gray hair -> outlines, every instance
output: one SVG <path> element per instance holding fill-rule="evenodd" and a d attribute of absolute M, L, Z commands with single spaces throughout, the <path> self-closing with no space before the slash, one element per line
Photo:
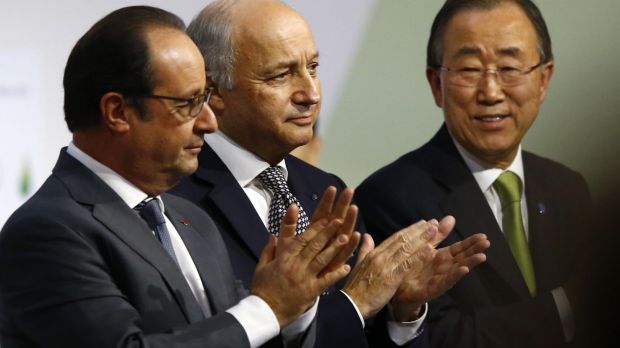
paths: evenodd
<path fill-rule="evenodd" d="M 233 40 L 232 21 L 232 8 L 237 0 L 216 0 L 204 8 L 192 21 L 187 29 L 187 34 L 194 42 L 198 47 L 202 54 L 205 61 L 205 67 L 211 80 L 223 87 L 229 90 L 233 88 L 233 81 L 234 65 L 236 57 Z"/>

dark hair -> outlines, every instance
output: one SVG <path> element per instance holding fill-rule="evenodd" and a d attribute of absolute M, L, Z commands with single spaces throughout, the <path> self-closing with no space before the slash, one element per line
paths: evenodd
<path fill-rule="evenodd" d="M 427 65 L 431 67 L 441 67 L 443 51 L 442 42 L 443 34 L 449 21 L 460 11 L 477 9 L 490 10 L 502 4 L 508 3 L 512 3 L 518 6 L 526 15 L 535 28 L 538 37 L 539 51 L 541 62 L 545 63 L 551 61 L 553 57 L 551 45 L 551 39 L 544 19 L 538 7 L 530 0 L 447 0 L 442 7 L 436 16 L 433 23 L 427 47 Z"/>
<path fill-rule="evenodd" d="M 71 132 L 97 127 L 102 122 L 99 105 L 101 97 L 106 93 L 113 91 L 127 96 L 151 93 L 153 88 L 152 68 L 150 64 L 149 49 L 146 33 L 150 28 L 169 28 L 184 31 L 186 26 L 179 17 L 164 10 L 146 6 L 133 6 L 119 9 L 109 14 L 93 25 L 88 32 L 81 37 L 70 53 L 64 73 L 64 102 L 65 120 Z M 145 106 L 136 99 L 136 105 L 142 114 Z"/>

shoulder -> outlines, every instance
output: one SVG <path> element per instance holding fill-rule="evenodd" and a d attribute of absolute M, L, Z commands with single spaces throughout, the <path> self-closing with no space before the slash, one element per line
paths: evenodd
<path fill-rule="evenodd" d="M 537 155 L 527 151 L 523 151 L 523 161 L 526 177 L 528 174 L 535 177 L 544 177 L 551 183 L 561 181 L 563 185 L 565 181 L 569 181 L 582 184 L 587 186 L 584 177 L 578 172 L 561 163 L 548 158 Z"/>
<path fill-rule="evenodd" d="M 346 185 L 343 180 L 334 174 L 327 172 L 308 163 L 292 155 L 290 155 L 285 158 L 287 169 L 289 173 L 289 180 L 296 181 L 303 181 L 314 185 L 325 186 L 333 185 L 339 188 L 344 188 Z"/>
<path fill-rule="evenodd" d="M 401 156 L 392 162 L 379 169 L 366 178 L 357 188 L 358 194 L 365 194 L 365 192 L 372 191 L 377 193 L 384 192 L 387 184 L 391 187 L 398 185 L 399 187 L 426 186 L 432 180 L 431 169 L 432 165 L 429 161 L 429 150 L 426 145 L 420 148 L 409 152 Z"/>
<path fill-rule="evenodd" d="M 202 223 L 213 224 L 212 220 L 208 213 L 191 201 L 187 199 L 177 195 L 170 193 L 165 193 L 161 195 L 163 202 L 167 208 L 174 209 L 178 213 L 183 215 L 184 217 L 191 218 L 192 221 L 202 221 Z"/>

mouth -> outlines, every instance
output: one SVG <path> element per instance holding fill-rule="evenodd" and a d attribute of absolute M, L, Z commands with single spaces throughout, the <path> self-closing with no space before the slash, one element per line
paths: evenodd
<path fill-rule="evenodd" d="M 505 119 L 510 117 L 510 114 L 491 114 L 489 115 L 480 115 L 474 116 L 474 119 L 481 122 L 488 123 L 492 123 L 499 122 Z"/>
<path fill-rule="evenodd" d="M 313 120 L 312 115 L 300 115 L 302 116 L 297 116 L 288 118 L 287 121 L 295 124 L 299 126 L 302 126 L 311 125 Z"/>
<path fill-rule="evenodd" d="M 203 145 L 203 143 L 201 142 L 199 143 L 193 144 L 186 147 L 184 148 L 187 150 L 192 152 L 199 153 L 200 152 Z"/>

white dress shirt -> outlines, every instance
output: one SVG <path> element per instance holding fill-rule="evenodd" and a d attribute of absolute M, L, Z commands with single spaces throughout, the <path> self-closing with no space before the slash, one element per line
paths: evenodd
<path fill-rule="evenodd" d="M 257 296 L 251 295 L 241 300 L 237 305 L 226 310 L 237 319 L 246 332 L 251 347 L 257 347 L 263 344 L 280 333 L 280 328 L 277 318 L 267 303 Z M 128 206 L 132 209 L 149 196 L 138 188 L 114 171 L 91 157 L 79 149 L 72 142 L 68 145 L 67 153 L 83 164 L 106 183 L 111 189 L 115 191 Z M 180 268 L 205 316 L 210 316 L 210 309 L 206 292 L 201 279 L 192 258 L 178 232 L 164 213 L 165 221 Z M 159 196 L 154 198 L 158 200 L 163 213 L 165 209 Z M 286 339 L 284 329 L 282 333 Z"/>
<path fill-rule="evenodd" d="M 205 140 L 227 167 L 249 199 L 266 228 L 268 228 L 268 216 L 270 204 L 273 197 L 273 192 L 256 177 L 271 165 L 235 142 L 220 131 L 205 135 Z M 421 328 L 427 312 L 425 303 L 422 316 L 415 321 L 402 323 L 391 321 L 388 322 L 388 333 L 391 339 L 396 343 L 401 345 L 413 339 L 422 333 Z M 283 160 L 276 165 L 282 169 L 285 180 L 288 180 L 288 172 L 285 161 Z M 350 301 L 358 314 L 362 326 L 364 326 L 364 320 L 359 310 L 355 304 L 347 294 L 343 292 Z M 318 303 L 318 299 L 315 305 L 315 310 Z"/>
<path fill-rule="evenodd" d="M 523 165 L 521 145 L 520 144 L 515 158 L 511 164 L 504 170 L 500 168 L 487 168 L 482 164 L 453 138 L 452 139 L 457 149 L 469 169 L 472 173 L 477 183 L 484 195 L 503 233 L 502 217 L 503 218 L 501 202 L 496 191 L 492 186 L 496 179 L 505 171 L 510 171 L 516 174 L 522 182 L 521 209 L 523 224 L 526 235 L 526 239 L 529 239 L 528 212 L 525 191 L 526 184 Z M 574 316 L 567 297 L 563 288 L 559 287 L 552 290 L 552 295 L 554 299 L 562 325 L 566 342 L 570 341 L 574 335 L 575 329 Z"/>

